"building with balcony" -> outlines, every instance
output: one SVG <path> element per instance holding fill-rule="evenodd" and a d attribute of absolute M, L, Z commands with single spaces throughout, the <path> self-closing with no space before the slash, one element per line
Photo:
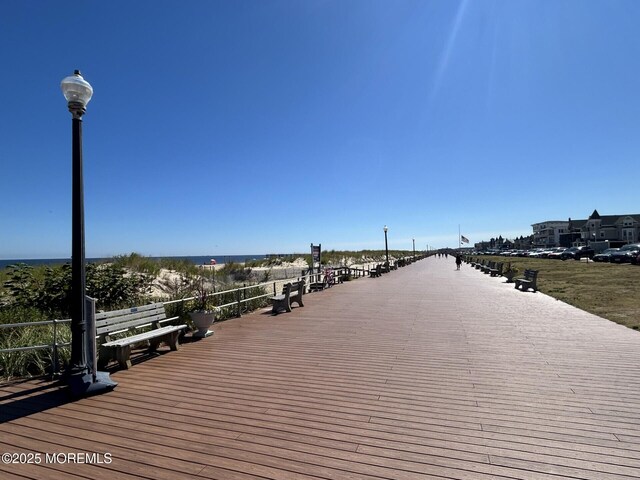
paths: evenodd
<path fill-rule="evenodd" d="M 533 246 L 538 247 L 548 247 L 548 248 L 560 246 L 561 235 L 565 235 L 569 230 L 569 226 L 571 220 L 567 221 L 548 221 L 532 224 L 533 232 Z"/>

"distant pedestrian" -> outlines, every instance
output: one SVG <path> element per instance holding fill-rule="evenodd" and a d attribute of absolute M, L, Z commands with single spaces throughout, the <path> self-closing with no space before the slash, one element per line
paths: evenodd
<path fill-rule="evenodd" d="M 456 260 L 455 260 L 457 268 L 457 270 L 460 270 L 460 267 L 462 262 L 462 258 L 460 253 L 459 252 L 456 256 Z"/>

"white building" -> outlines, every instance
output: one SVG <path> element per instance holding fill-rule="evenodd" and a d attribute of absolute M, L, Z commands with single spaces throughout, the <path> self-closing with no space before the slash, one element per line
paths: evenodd
<path fill-rule="evenodd" d="M 568 232 L 569 221 L 547 221 L 538 223 L 532 225 L 533 231 L 533 245 L 536 247 L 555 247 L 560 245 L 560 235 Z"/>

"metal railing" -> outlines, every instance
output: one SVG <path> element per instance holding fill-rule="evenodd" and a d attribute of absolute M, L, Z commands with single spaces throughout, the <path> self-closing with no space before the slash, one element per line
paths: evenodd
<path fill-rule="evenodd" d="M 343 267 L 327 267 L 319 272 L 308 271 L 299 276 L 282 279 L 234 288 L 218 292 L 210 293 L 210 297 L 223 297 L 234 292 L 234 301 L 223 303 L 215 306 L 220 309 L 235 309 L 235 316 L 240 317 L 243 312 L 243 305 L 249 302 L 278 295 L 285 283 L 305 279 L 305 293 L 311 292 L 311 284 L 324 284 L 327 276 L 331 275 L 333 279 L 332 284 L 338 283 L 347 277 L 354 278 L 369 276 L 372 267 L 368 264 L 361 268 Z M 14 353 L 28 351 L 49 349 L 52 354 L 52 375 L 59 374 L 59 349 L 70 347 L 70 342 L 58 342 L 59 336 L 58 325 L 71 323 L 71 319 L 51 320 L 5 324 L 0 324 L 0 330 L 29 327 L 53 325 L 52 343 L 48 344 L 32 345 L 0 349 L 0 354 Z M 198 297 L 187 297 L 180 299 L 162 302 L 164 306 L 193 301 Z M 261 288 L 269 292 L 247 297 L 248 290 Z"/>
<path fill-rule="evenodd" d="M 208 296 L 214 298 L 232 294 L 235 299 L 215 306 L 220 309 L 234 309 L 235 317 L 240 317 L 243 312 L 244 305 L 250 302 L 277 295 L 286 283 L 297 280 L 305 279 L 307 293 L 311 282 L 324 282 L 325 271 L 317 273 L 308 273 L 304 275 L 244 286 L 212 293 Z M 59 325 L 71 323 L 71 319 L 55 319 L 50 320 L 5 324 L 0 324 L 0 330 L 53 325 L 51 343 L 45 344 L 31 345 L 0 349 L 0 354 L 7 354 L 27 351 L 42 350 L 50 350 L 52 357 L 51 375 L 59 374 L 59 349 L 70 347 L 71 342 L 59 342 Z M 351 269 L 347 267 L 333 268 L 333 275 L 339 275 L 348 274 L 356 277 L 368 275 L 369 268 Z M 198 297 L 187 297 L 180 299 L 162 302 L 164 306 L 194 301 Z M 263 288 L 266 293 L 246 296 L 249 290 Z"/>

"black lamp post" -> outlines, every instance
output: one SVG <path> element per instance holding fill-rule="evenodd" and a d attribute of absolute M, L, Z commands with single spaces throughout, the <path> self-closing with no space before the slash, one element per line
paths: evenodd
<path fill-rule="evenodd" d="M 388 246 L 387 237 L 388 227 L 385 225 L 383 229 L 384 230 L 385 238 L 385 245 L 386 259 L 386 263 L 388 267 L 389 265 L 389 257 Z"/>
<path fill-rule="evenodd" d="M 84 218 L 82 142 L 82 116 L 86 111 L 86 106 L 91 99 L 93 92 L 91 85 L 85 81 L 77 69 L 73 75 L 62 79 L 61 89 L 68 103 L 68 108 L 72 115 L 72 274 L 71 297 L 71 329 L 72 333 L 69 384 L 72 395 L 79 396 L 96 393 L 115 387 L 116 383 L 111 381 L 107 373 L 95 371 L 95 331 L 94 318 L 88 310 L 86 296 Z"/>

